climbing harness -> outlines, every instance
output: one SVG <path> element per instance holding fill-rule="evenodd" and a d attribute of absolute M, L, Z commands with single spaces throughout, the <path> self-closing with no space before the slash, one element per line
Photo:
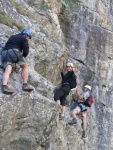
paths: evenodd
<path fill-rule="evenodd" d="M 15 51 L 20 52 L 18 49 L 10 49 L 6 50 L 2 49 L 1 53 L 0 51 L 0 56 L 4 51 L 8 51 L 6 53 L 6 59 L 8 59 L 8 56 L 10 58 L 15 65 L 14 64 L 14 69 L 16 72 L 17 69 L 16 64 L 19 60 L 19 56 L 15 53 L 17 52 Z M 12 55 L 11 55 L 9 51 L 11 51 L 12 50 L 12 51 L 16 57 L 16 59 L 15 61 Z M 3 68 L 2 64 L 0 67 Z M 20 57 L 21 57 L 21 56 L 20 55 Z"/>

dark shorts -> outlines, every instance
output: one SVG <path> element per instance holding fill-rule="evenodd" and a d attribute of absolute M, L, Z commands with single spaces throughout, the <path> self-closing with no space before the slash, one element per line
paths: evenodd
<path fill-rule="evenodd" d="M 66 105 L 66 98 L 70 91 L 70 87 L 68 86 L 64 86 L 62 87 L 61 87 L 58 89 L 57 90 L 54 94 L 54 99 L 55 101 L 60 100 L 61 105 L 64 106 Z"/>
<path fill-rule="evenodd" d="M 78 106 L 81 108 L 81 112 L 87 111 L 87 106 L 86 106 L 82 103 L 81 102 Z"/>
<path fill-rule="evenodd" d="M 2 62 L 3 69 L 4 67 L 5 69 L 7 65 L 11 65 L 13 68 L 13 66 L 15 63 L 15 61 L 18 65 L 22 66 L 20 65 L 26 64 L 26 62 L 24 58 L 22 57 L 22 53 L 19 51 L 14 50 L 10 49 L 8 50 L 3 51 L 1 56 Z"/>

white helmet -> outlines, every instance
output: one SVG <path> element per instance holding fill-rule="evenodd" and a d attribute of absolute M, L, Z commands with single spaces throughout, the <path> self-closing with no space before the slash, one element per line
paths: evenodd
<path fill-rule="evenodd" d="M 91 92 L 91 86 L 87 85 L 84 86 L 84 87 L 89 89 Z"/>
<path fill-rule="evenodd" d="M 67 67 L 71 66 L 69 67 L 74 67 L 73 63 L 67 63 L 66 67 L 67 65 Z"/>

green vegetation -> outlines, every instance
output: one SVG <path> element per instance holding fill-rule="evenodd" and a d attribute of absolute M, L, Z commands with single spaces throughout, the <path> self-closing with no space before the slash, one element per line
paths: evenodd
<path fill-rule="evenodd" d="M 43 1 L 44 2 L 39 2 L 36 0 L 28 0 L 28 4 L 32 7 L 32 6 L 36 6 L 34 7 L 38 9 L 38 10 L 42 10 L 51 9 L 51 6 L 50 8 L 49 4 L 50 3 L 52 2 L 47 2 L 49 3 Z M 68 6 L 70 10 L 76 9 L 75 8 L 75 6 L 76 4 L 81 2 L 83 0 L 56 0 L 60 3 L 63 3 Z"/>
<path fill-rule="evenodd" d="M 68 20 L 66 19 L 70 17 L 68 16 L 74 12 L 78 11 L 79 7 L 79 4 L 83 1 L 81 0 L 59 0 L 57 1 L 63 4 L 61 12 L 58 14 L 58 16 L 61 21 L 66 20 Z"/>
<path fill-rule="evenodd" d="M 29 7 L 24 6 L 24 7 L 20 5 L 20 3 L 15 0 L 12 0 L 11 2 L 14 7 L 16 8 L 17 12 L 23 15 L 25 15 L 29 18 L 32 19 L 36 19 L 35 14 L 29 10 Z"/>
<path fill-rule="evenodd" d="M 25 14 L 24 10 L 25 11 L 24 9 L 17 1 L 13 0 L 11 2 L 16 9 L 20 14 L 24 15 Z"/>
<path fill-rule="evenodd" d="M 67 6 L 70 11 L 76 11 L 77 9 L 78 4 L 83 1 L 81 0 L 58 0 L 58 2 L 63 3 Z"/>
<path fill-rule="evenodd" d="M 28 0 L 27 4 L 28 2 L 28 6 L 24 5 L 24 8 L 21 4 L 20 6 L 20 3 L 15 0 L 12 0 L 11 2 L 14 7 L 16 8 L 17 12 L 23 15 L 25 15 L 29 18 L 32 19 L 37 20 L 36 13 L 40 10 L 44 10 L 51 9 L 48 5 L 48 3 L 41 3 L 36 0 Z M 30 7 L 34 9 L 34 11 L 29 10 Z M 36 9 L 33 8 L 34 6 L 35 8 Z"/>
<path fill-rule="evenodd" d="M 32 36 L 34 37 L 38 37 L 37 36 L 35 32 L 32 32 Z"/>
<path fill-rule="evenodd" d="M 23 26 L 22 23 L 19 22 L 15 19 L 9 17 L 5 12 L 0 10 L 0 23 L 3 24 L 4 24 L 12 28 L 14 27 L 12 26 L 16 26 L 19 30 L 22 30 L 24 28 L 24 24 Z"/>
<path fill-rule="evenodd" d="M 44 2 L 39 2 L 36 0 L 28 0 L 28 3 L 30 7 L 35 7 L 36 11 L 46 10 L 51 9 L 51 6 L 49 6 L 49 3 L 42 1 Z"/>

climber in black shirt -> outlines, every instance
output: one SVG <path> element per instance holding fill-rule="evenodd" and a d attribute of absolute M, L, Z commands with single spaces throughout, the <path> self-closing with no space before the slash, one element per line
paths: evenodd
<path fill-rule="evenodd" d="M 8 40 L 4 48 L 6 50 L 13 49 L 11 48 L 16 49 L 18 49 L 21 53 L 22 51 L 23 57 L 26 57 L 28 55 L 29 51 L 29 46 L 28 41 L 25 36 L 24 36 L 20 33 L 21 34 L 12 35 Z"/>
<path fill-rule="evenodd" d="M 65 101 L 67 96 L 72 88 L 75 88 L 77 84 L 76 81 L 76 76 L 73 70 L 73 68 L 74 68 L 72 63 L 68 63 L 66 67 L 67 67 L 67 73 L 65 74 L 64 75 L 63 71 L 61 71 L 62 83 L 61 87 L 56 91 L 54 95 L 54 99 L 58 104 L 62 106 L 61 114 L 59 115 L 59 119 L 63 120 L 65 116 L 64 117 L 65 111 Z"/>
<path fill-rule="evenodd" d="M 19 64 L 22 69 L 22 73 L 21 74 L 23 81 L 23 85 L 22 87 L 24 91 L 32 91 L 33 89 L 33 88 L 29 86 L 27 82 L 28 80 L 28 66 L 26 62 L 25 61 L 24 57 L 26 57 L 28 55 L 29 51 L 29 47 L 28 40 L 31 39 L 31 33 L 29 29 L 24 29 L 20 34 L 12 35 L 8 40 L 5 46 L 1 56 L 2 56 L 2 64 L 5 70 L 4 74 L 3 75 L 2 82 L 3 86 L 2 84 L 2 89 L 4 94 L 11 94 L 15 92 L 10 88 L 9 88 L 7 84 L 8 84 L 9 77 L 12 71 L 12 69 L 16 63 Z"/>

